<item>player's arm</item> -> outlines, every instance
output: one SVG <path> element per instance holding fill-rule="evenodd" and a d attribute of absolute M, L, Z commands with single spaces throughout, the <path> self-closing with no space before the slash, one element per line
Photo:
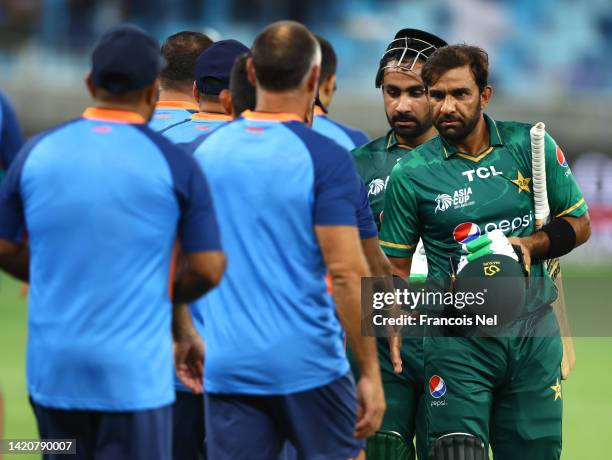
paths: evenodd
<path fill-rule="evenodd" d="M 14 163 L 9 170 L 0 187 L 0 269 L 23 281 L 29 281 L 29 249 L 27 244 L 23 242 L 22 234 L 25 228 L 25 224 L 22 195 L 21 196 L 20 178 L 26 156 L 24 152 Z"/>
<path fill-rule="evenodd" d="M 332 282 L 333 294 L 338 314 L 348 337 L 350 345 L 360 369 L 360 376 L 357 386 L 357 393 L 359 408 L 355 432 L 356 437 L 365 438 L 377 431 L 382 421 L 385 405 L 374 337 L 361 336 L 361 278 L 370 275 L 360 243 L 358 210 L 360 206 L 360 181 L 357 175 L 353 161 L 348 152 L 335 143 L 326 143 L 324 150 L 312 155 L 314 170 L 314 192 L 313 215 L 314 230 Z"/>
<path fill-rule="evenodd" d="M 23 139 L 21 130 L 13 107 L 5 96 L 0 95 L 0 99 L 2 114 L 2 122 L 0 138 L 3 142 L 0 142 L 0 168 L 8 170 L 12 162 L 23 145 Z"/>
<path fill-rule="evenodd" d="M 576 247 L 584 243 L 589 239 L 591 231 L 587 206 L 580 190 L 560 148 L 551 136 L 546 133 L 545 142 L 545 153 L 546 181 L 548 193 L 548 199 L 552 220 L 538 231 L 529 236 L 521 238 L 511 238 L 512 242 L 521 246 L 528 258 L 549 259 L 560 257 L 570 252 Z"/>

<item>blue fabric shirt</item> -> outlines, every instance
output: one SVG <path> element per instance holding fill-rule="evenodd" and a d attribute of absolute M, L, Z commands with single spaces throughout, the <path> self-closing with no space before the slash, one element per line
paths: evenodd
<path fill-rule="evenodd" d="M 158 132 L 178 123 L 188 119 L 195 113 L 198 112 L 198 107 L 195 103 L 191 103 L 180 101 L 158 101 L 155 111 L 149 125 L 152 130 Z"/>
<path fill-rule="evenodd" d="M 197 307 L 204 313 L 206 332 L 205 390 L 212 393 L 267 394 L 288 394 L 325 385 L 345 374 L 349 369 L 344 350 L 342 329 L 337 317 L 332 298 L 327 292 L 325 279 L 326 269 L 314 230 L 315 225 L 357 225 L 357 209 L 361 206 L 360 183 L 350 153 L 337 144 L 311 130 L 292 115 L 254 113 L 246 111 L 242 118 L 216 129 L 201 142 L 193 144 L 195 158 L 206 172 L 217 209 L 218 222 L 223 229 L 222 241 L 228 257 L 228 266 L 223 281 L 206 297 L 197 301 Z"/>
<path fill-rule="evenodd" d="M 369 141 L 367 134 L 362 131 L 340 123 L 331 119 L 327 115 L 321 114 L 315 114 L 312 129 L 321 134 L 332 139 L 349 151 L 355 148 L 365 144 Z"/>
<path fill-rule="evenodd" d="M 199 112 L 192 115 L 187 119 L 177 123 L 159 131 L 162 134 L 172 142 L 176 144 L 183 143 L 188 143 L 200 136 L 231 120 L 231 116 L 203 112 Z"/>
<path fill-rule="evenodd" d="M 13 163 L 0 190 L 0 239 L 11 240 L 25 222 L 29 236 L 31 254 L 27 365 L 28 390 L 35 403 L 51 408 L 111 411 L 125 411 L 158 408 L 174 401 L 170 298 L 169 291 L 171 257 L 177 236 L 185 252 L 218 250 L 220 246 L 217 224 L 205 177 L 193 158 L 147 127 L 137 113 L 89 108 L 82 117 L 39 135 L 26 144 Z"/>
<path fill-rule="evenodd" d="M 197 138 L 209 133 L 217 127 L 231 120 L 231 116 L 203 112 L 199 112 L 192 115 L 187 119 L 164 129 L 158 132 L 175 144 L 183 148 Z M 202 313 L 196 308 L 194 304 L 190 304 L 190 310 L 194 326 L 200 335 L 204 338 L 204 326 Z M 174 381 L 176 391 L 191 392 L 178 378 L 175 373 Z"/>
<path fill-rule="evenodd" d="M 22 146 L 23 140 L 21 131 L 14 109 L 6 96 L 0 91 L 0 181 L 12 162 L 17 153 Z"/>

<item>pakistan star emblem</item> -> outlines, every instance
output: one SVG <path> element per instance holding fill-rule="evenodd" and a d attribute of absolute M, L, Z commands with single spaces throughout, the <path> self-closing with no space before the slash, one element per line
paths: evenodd
<path fill-rule="evenodd" d="M 561 386 L 558 377 L 555 385 L 549 387 L 555 392 L 554 398 L 555 402 L 557 399 L 562 399 L 562 397 Z"/>
<path fill-rule="evenodd" d="M 517 178 L 518 179 L 510 181 L 512 182 L 516 185 L 518 186 L 518 192 L 520 193 L 524 190 L 529 193 L 531 193 L 531 191 L 529 185 L 531 181 L 531 178 L 524 178 L 520 170 L 517 173 Z"/>

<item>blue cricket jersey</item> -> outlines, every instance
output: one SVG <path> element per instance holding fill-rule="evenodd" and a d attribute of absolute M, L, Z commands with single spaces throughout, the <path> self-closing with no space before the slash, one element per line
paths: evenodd
<path fill-rule="evenodd" d="M 199 112 L 192 115 L 187 119 L 170 126 L 158 132 L 163 135 L 173 143 L 185 148 L 184 144 L 189 144 L 197 138 L 210 132 L 219 126 L 231 120 L 231 116 L 204 112 Z M 204 324 L 203 316 L 192 303 L 190 309 L 194 326 L 200 335 L 204 338 Z M 176 391 L 191 392 L 191 389 L 187 388 L 178 378 L 175 373 L 174 383 Z"/>
<path fill-rule="evenodd" d="M 25 222 L 30 242 L 30 288 L 27 357 L 28 390 L 33 400 L 44 407 L 78 410 L 124 411 L 158 408 L 174 401 L 170 287 L 171 257 L 177 236 L 186 252 L 219 250 L 220 244 L 216 220 L 205 176 L 192 157 L 146 126 L 144 118 L 135 113 L 104 109 L 87 109 L 82 117 L 39 135 L 26 144 L 13 163 L 0 190 L 0 239 L 12 240 Z"/>
<path fill-rule="evenodd" d="M 316 111 L 314 117 L 312 129 L 323 135 L 332 139 L 349 151 L 355 148 L 365 144 L 369 141 L 367 134 L 362 131 L 340 123 L 331 119 L 326 115 Z"/>
<path fill-rule="evenodd" d="M 14 110 L 7 97 L 0 91 L 0 181 L 4 173 L 9 167 L 20 148 L 22 147 L 23 141 L 21 130 Z"/>
<path fill-rule="evenodd" d="M 199 112 L 192 115 L 188 118 L 184 120 L 159 131 L 162 134 L 172 142 L 176 144 L 181 143 L 187 143 L 206 133 L 211 131 L 222 124 L 231 121 L 231 117 L 227 115 L 218 114 L 203 112 Z"/>
<path fill-rule="evenodd" d="M 198 112 L 199 108 L 196 104 L 182 101 L 159 101 L 156 105 L 155 111 L 149 125 L 152 130 L 158 132 L 187 119 L 189 119 L 194 113 Z"/>
<path fill-rule="evenodd" d="M 289 114 L 269 114 L 246 111 L 242 118 L 215 129 L 201 144 L 195 143 L 194 156 L 206 172 L 215 202 L 219 224 L 223 229 L 222 242 L 228 257 L 227 271 L 221 284 L 206 297 L 195 302 L 204 315 L 206 334 L 205 389 L 210 393 L 288 394 L 322 386 L 344 375 L 349 369 L 344 350 L 342 329 L 337 317 L 332 298 L 327 292 L 325 280 L 326 269 L 314 230 L 315 225 L 357 225 L 357 209 L 362 206 L 361 186 L 350 153 L 336 143 L 306 127 L 297 116 Z M 371 215 L 371 234 L 376 235 Z"/>

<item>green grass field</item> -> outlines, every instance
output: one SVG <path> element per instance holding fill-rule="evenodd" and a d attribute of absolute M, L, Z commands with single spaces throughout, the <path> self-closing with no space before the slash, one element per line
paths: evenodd
<path fill-rule="evenodd" d="M 570 379 L 563 387 L 564 414 L 563 435 L 563 460 L 607 460 L 612 458 L 612 449 L 608 443 L 612 430 L 612 392 L 607 390 L 607 384 L 612 381 L 612 338 L 576 338 L 577 364 Z M 25 381 L 26 301 L 19 296 L 19 284 L 3 276 L 0 282 L 0 385 L 4 390 L 5 410 L 5 438 L 35 438 L 37 434 L 35 423 L 27 398 Z M 592 292 L 568 292 L 568 305 L 577 305 L 588 296 L 592 296 Z M 603 297 L 608 299 L 604 305 L 610 305 L 609 297 L 612 292 L 612 274 L 607 272 L 611 282 L 601 286 L 606 291 Z M 23 460 L 39 458 L 37 456 L 19 455 L 13 457 Z M 564 276 L 576 274 L 566 271 Z M 601 271 L 596 274 L 601 277 Z"/>

